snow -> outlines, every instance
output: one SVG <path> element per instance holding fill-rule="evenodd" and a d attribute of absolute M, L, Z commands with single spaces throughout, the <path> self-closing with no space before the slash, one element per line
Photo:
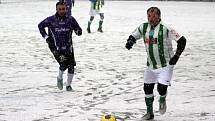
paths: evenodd
<path fill-rule="evenodd" d="M 74 91 L 70 92 L 58 90 L 56 86 L 56 77 L 58 69 L 58 65 L 49 50 L 45 42 L 39 33 L 37 26 L 40 21 L 49 16 L 55 13 L 55 1 L 3 2 L 0 6 L 0 69 L 0 121 L 79 121 L 99 121 L 103 114 L 112 114 L 116 116 L 118 121 L 142 121 L 141 118 L 146 110 L 143 89 L 143 73 L 146 66 L 146 52 L 142 40 L 139 40 L 135 46 L 129 51 L 124 48 L 126 40 L 130 34 L 137 26 L 146 21 L 146 10 L 152 6 L 157 6 L 161 9 L 163 21 L 173 27 L 186 37 L 188 41 L 186 49 L 175 68 L 171 86 L 168 90 L 167 105 L 167 112 L 163 115 L 158 114 L 158 92 L 154 90 L 156 97 L 154 103 L 155 121 L 215 121 L 215 69 L 214 71 L 215 63 L 215 23 L 215 3 L 207 2 L 176 2 L 134 1 L 130 2 L 126 1 L 107 1 L 105 4 L 105 10 L 104 33 L 95 32 L 98 26 L 99 16 L 92 22 L 92 34 L 88 34 L 86 30 L 90 5 L 88 1 L 77 1 L 73 10 L 73 15 L 78 21 L 83 30 L 83 35 L 80 37 L 73 35 L 73 39 L 77 64 L 75 72 L 76 75 L 72 84 Z"/>

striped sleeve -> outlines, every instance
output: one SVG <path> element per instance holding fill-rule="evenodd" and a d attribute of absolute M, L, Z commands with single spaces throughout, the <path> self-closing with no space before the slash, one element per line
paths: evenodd
<path fill-rule="evenodd" d="M 142 24 L 134 30 L 131 35 L 137 40 L 142 38 L 143 36 L 143 24 Z"/>
<path fill-rule="evenodd" d="M 172 28 L 168 28 L 168 37 L 172 40 L 178 41 L 182 36 L 174 29 Z"/>

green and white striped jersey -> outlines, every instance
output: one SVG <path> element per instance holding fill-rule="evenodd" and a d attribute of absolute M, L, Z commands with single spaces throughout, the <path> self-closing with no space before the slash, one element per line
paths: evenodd
<path fill-rule="evenodd" d="M 153 69 L 161 68 L 167 66 L 169 63 L 170 59 L 174 54 L 172 46 L 172 40 L 174 40 L 176 41 L 180 39 L 181 35 L 180 35 L 173 29 L 166 27 L 161 21 L 157 26 L 153 28 L 149 23 L 144 23 L 139 26 L 132 34 L 133 37 L 137 40 L 141 38 L 143 38 L 144 41 L 147 54 L 147 66 Z"/>
<path fill-rule="evenodd" d="M 104 0 L 98 0 L 95 2 L 91 2 L 91 8 L 95 10 L 99 10 L 103 7 L 104 3 Z"/>

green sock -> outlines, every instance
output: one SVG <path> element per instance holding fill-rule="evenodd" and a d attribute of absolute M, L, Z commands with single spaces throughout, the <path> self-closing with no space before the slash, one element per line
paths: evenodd
<path fill-rule="evenodd" d="M 100 20 L 99 23 L 99 29 L 103 28 L 102 27 L 103 21 Z"/>
<path fill-rule="evenodd" d="M 93 21 L 88 21 L 88 28 L 90 28 L 90 26 L 92 22 Z"/>
<path fill-rule="evenodd" d="M 150 97 L 145 97 L 145 101 L 147 108 L 147 113 L 152 114 L 153 114 L 153 106 L 154 96 Z"/>
<path fill-rule="evenodd" d="M 160 96 L 159 102 L 162 103 L 164 103 L 166 100 L 166 96 Z"/>

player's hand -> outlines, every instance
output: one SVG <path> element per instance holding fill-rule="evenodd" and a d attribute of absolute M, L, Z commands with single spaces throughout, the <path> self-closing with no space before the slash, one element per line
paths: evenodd
<path fill-rule="evenodd" d="M 132 47 L 133 45 L 133 42 L 129 41 L 128 41 L 125 46 L 129 51 Z"/>
<path fill-rule="evenodd" d="M 127 40 L 127 42 L 125 46 L 129 51 L 131 49 L 134 43 L 136 43 L 136 40 L 131 34 Z"/>
<path fill-rule="evenodd" d="M 53 42 L 53 38 L 49 36 L 46 40 L 46 43 L 51 44 Z"/>
<path fill-rule="evenodd" d="M 175 55 L 170 59 L 169 64 L 170 65 L 175 65 L 177 62 L 179 58 L 179 56 L 177 55 Z"/>
<path fill-rule="evenodd" d="M 82 30 L 78 30 L 74 32 L 77 33 L 75 34 L 79 36 L 82 35 Z"/>

